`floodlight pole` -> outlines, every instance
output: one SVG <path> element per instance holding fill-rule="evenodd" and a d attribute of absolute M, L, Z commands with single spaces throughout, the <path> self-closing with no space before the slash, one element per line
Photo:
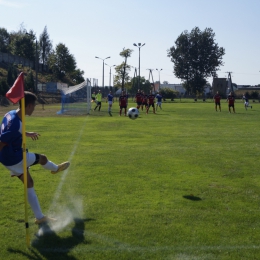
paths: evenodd
<path fill-rule="evenodd" d="M 138 43 L 138 46 L 135 42 L 133 45 L 139 48 L 139 77 L 138 84 L 138 88 L 140 88 L 140 51 L 141 47 L 142 47 L 146 44 L 144 43 L 145 44 Z"/>
<path fill-rule="evenodd" d="M 117 65 L 113 65 L 111 66 L 105 63 L 105 65 L 109 66 L 110 68 L 110 72 L 109 85 L 111 88 L 111 67 L 113 67 Z"/>
<path fill-rule="evenodd" d="M 159 91 L 160 89 L 160 71 L 164 70 L 162 69 L 159 70 L 156 68 L 157 72 L 158 70 L 159 77 Z"/>
<path fill-rule="evenodd" d="M 105 59 L 100 58 L 96 56 L 95 57 L 95 58 L 100 59 L 103 61 L 103 69 L 102 82 L 102 86 L 104 89 L 104 60 L 111 58 L 110 57 L 110 56 L 105 58 Z"/>

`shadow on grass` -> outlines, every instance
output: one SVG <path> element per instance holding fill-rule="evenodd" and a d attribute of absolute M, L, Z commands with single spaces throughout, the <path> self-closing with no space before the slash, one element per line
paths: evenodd
<path fill-rule="evenodd" d="M 31 244 L 30 253 L 25 252 L 20 250 L 16 250 L 11 248 L 8 249 L 9 252 L 14 254 L 14 258 L 17 253 L 25 256 L 29 259 L 35 260 L 44 259 L 52 260 L 50 259 L 69 260 L 77 260 L 74 256 L 69 255 L 70 251 L 75 247 L 80 244 L 90 244 L 90 241 L 85 240 L 84 233 L 84 229 L 85 227 L 84 222 L 92 221 L 95 219 L 84 219 L 74 218 L 74 222 L 75 224 L 71 231 L 72 235 L 68 237 L 63 237 L 65 238 L 60 237 L 52 230 L 48 224 L 42 225 L 38 227 L 42 230 L 42 235 L 37 235 L 36 234 L 37 238 L 33 240 Z"/>
<path fill-rule="evenodd" d="M 203 200 L 201 198 L 193 195 L 184 195 L 183 198 L 188 199 L 194 201 L 198 201 Z"/>

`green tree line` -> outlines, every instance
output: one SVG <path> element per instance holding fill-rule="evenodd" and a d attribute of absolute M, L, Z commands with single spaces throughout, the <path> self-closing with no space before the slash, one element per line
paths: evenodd
<path fill-rule="evenodd" d="M 76 84 L 81 83 L 84 79 L 84 71 L 77 68 L 77 64 L 74 55 L 70 53 L 69 48 L 63 43 L 58 43 L 54 48 L 46 25 L 43 30 L 38 39 L 36 33 L 32 30 L 27 31 L 21 24 L 19 31 L 8 32 L 6 28 L 0 27 L 0 52 L 13 54 L 30 60 L 34 62 L 36 68 L 40 63 L 45 72 L 53 74 L 54 78 L 62 82 L 66 78 L 72 81 Z M 8 75 L 6 79 L 2 77 L 0 81 L 0 94 L 2 95 L 14 82 L 17 76 L 15 73 L 15 69 L 10 63 L 8 70 Z M 29 72 L 26 77 L 25 84 L 26 90 L 34 87 L 34 81 L 32 72 Z"/>

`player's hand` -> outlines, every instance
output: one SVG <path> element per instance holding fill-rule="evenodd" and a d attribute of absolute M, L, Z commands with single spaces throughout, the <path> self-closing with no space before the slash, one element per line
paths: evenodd
<path fill-rule="evenodd" d="M 33 140 L 38 140 L 38 139 L 40 135 L 39 133 L 33 132 L 28 132 L 27 131 L 26 136 L 31 138 Z"/>

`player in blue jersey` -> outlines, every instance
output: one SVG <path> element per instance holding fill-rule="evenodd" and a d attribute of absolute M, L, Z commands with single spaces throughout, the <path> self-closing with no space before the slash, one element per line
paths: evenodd
<path fill-rule="evenodd" d="M 21 108 L 20 110 L 21 104 L 20 102 L 20 106 L 17 110 L 13 110 L 6 113 L 2 121 L 0 131 L 0 162 L 10 171 L 10 175 L 18 177 L 24 183 L 23 166 L 22 134 Z M 28 201 L 34 213 L 35 217 L 35 223 L 40 224 L 54 219 L 44 216 L 41 210 L 36 193 L 35 193 L 33 180 L 29 172 L 29 167 L 39 163 L 44 169 L 50 170 L 52 174 L 59 172 L 68 168 L 70 164 L 69 162 L 65 162 L 57 165 L 47 159 L 46 155 L 40 154 L 31 153 L 27 151 L 26 155 L 27 175 L 27 185 Z M 25 114 L 29 116 L 33 113 L 36 103 L 37 98 L 33 93 L 24 91 L 25 107 Z M 33 140 L 37 140 L 41 134 L 34 132 L 26 132 L 26 137 L 29 137 Z"/>
<path fill-rule="evenodd" d="M 157 102 L 156 103 L 156 112 L 158 108 L 158 105 L 162 111 L 161 103 L 162 105 L 162 96 L 160 92 L 156 95 Z"/>
<path fill-rule="evenodd" d="M 249 105 L 249 100 L 246 94 L 244 94 L 242 98 L 244 100 L 244 104 L 246 111 L 248 107 L 251 107 L 252 110 L 252 106 Z"/>
<path fill-rule="evenodd" d="M 108 105 L 109 105 L 108 108 L 108 112 L 110 116 L 112 116 L 111 111 L 112 106 L 113 102 L 113 98 L 114 98 L 111 91 L 110 91 L 107 97 Z"/>

